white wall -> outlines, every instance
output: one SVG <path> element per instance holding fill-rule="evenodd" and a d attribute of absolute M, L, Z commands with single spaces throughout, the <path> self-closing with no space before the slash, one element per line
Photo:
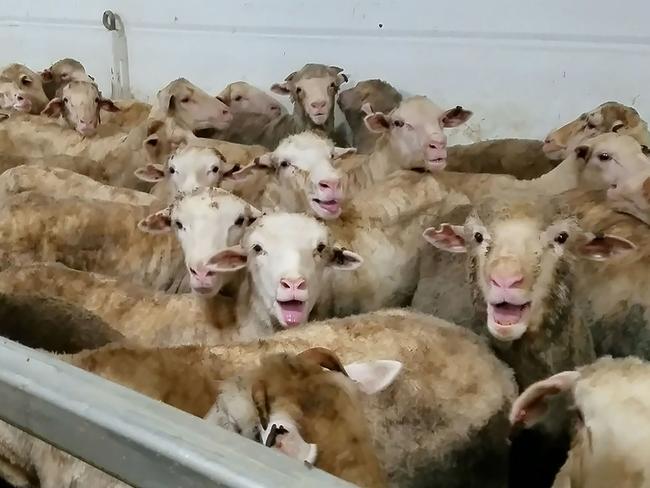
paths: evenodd
<path fill-rule="evenodd" d="M 458 142 L 495 137 L 543 137 L 550 129 L 609 99 L 635 106 L 645 116 L 650 112 L 650 0 L 546 0 L 542 1 L 500 0 L 326 0 L 189 0 L 177 1 L 91 0 L 2 0 L 4 17 L 0 17 L 1 64 L 18 61 L 38 70 L 63 56 L 78 58 L 110 94 L 111 36 L 100 23 L 103 11 L 110 8 L 121 16 L 126 26 L 132 92 L 145 100 L 167 81 L 182 75 L 215 94 L 230 81 L 242 79 L 266 88 L 309 61 L 340 65 L 351 76 L 350 82 L 376 77 L 385 78 L 407 94 L 424 94 L 445 107 L 460 104 L 476 112 L 471 124 L 455 137 Z"/>

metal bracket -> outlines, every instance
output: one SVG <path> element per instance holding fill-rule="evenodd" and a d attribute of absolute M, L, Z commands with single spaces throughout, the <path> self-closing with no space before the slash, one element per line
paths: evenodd
<path fill-rule="evenodd" d="M 118 99 L 126 99 L 133 98 L 130 88 L 130 84 L 127 41 L 124 26 L 120 16 L 110 10 L 106 10 L 102 16 L 102 23 L 112 36 L 112 43 L 113 65 L 111 71 L 111 97 Z"/>

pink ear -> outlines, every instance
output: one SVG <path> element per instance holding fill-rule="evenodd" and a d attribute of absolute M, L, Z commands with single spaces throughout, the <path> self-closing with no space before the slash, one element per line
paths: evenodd
<path fill-rule="evenodd" d="M 64 103 L 62 99 L 57 97 L 51 100 L 42 111 L 41 114 L 51 117 L 55 117 L 60 115 L 63 111 Z"/>
<path fill-rule="evenodd" d="M 112 100 L 108 99 L 101 99 L 99 103 L 101 109 L 111 112 L 119 112 L 120 108 L 116 106 Z"/>
<path fill-rule="evenodd" d="M 423 233 L 424 239 L 435 247 L 449 252 L 460 253 L 466 252 L 466 244 L 463 235 L 463 226 L 452 225 L 444 222 L 439 228 L 429 227 Z"/>
<path fill-rule="evenodd" d="M 53 81 L 53 75 L 49 68 L 48 68 L 39 73 L 42 79 L 45 84 L 49 83 Z"/>
<path fill-rule="evenodd" d="M 291 91 L 287 82 L 283 82 L 285 83 L 276 83 L 271 86 L 271 91 L 277 94 L 282 95 L 288 95 L 292 92 Z"/>
<path fill-rule="evenodd" d="M 148 182 L 157 182 L 163 180 L 165 176 L 165 172 L 162 165 L 149 163 L 146 166 L 136 169 L 134 173 L 137 178 L 143 181 Z"/>
<path fill-rule="evenodd" d="M 603 261 L 624 254 L 638 248 L 636 245 L 628 240 L 621 237 L 605 234 L 607 235 L 597 236 L 591 239 L 578 250 L 579 254 L 588 259 L 596 261 Z"/>
<path fill-rule="evenodd" d="M 380 133 L 387 132 L 390 128 L 390 122 L 387 116 L 381 112 L 376 112 L 368 115 L 364 118 L 364 122 L 366 126 L 371 132 Z"/>
<path fill-rule="evenodd" d="M 241 246 L 237 245 L 221 250 L 211 258 L 208 262 L 210 269 L 219 272 L 223 272 L 236 271 L 245 267 L 247 263 L 247 256 Z"/>
<path fill-rule="evenodd" d="M 171 223 L 170 208 L 168 207 L 148 216 L 138 223 L 138 229 L 144 232 L 152 234 L 159 234 L 167 232 L 171 230 Z"/>
<path fill-rule="evenodd" d="M 565 391 L 572 390 L 580 377 L 580 373 L 573 371 L 565 371 L 530 386 L 517 398 L 512 407 L 509 417 L 511 425 L 522 423 L 527 427 L 532 426 L 541 419 L 547 410 L 546 397 L 555 395 Z"/>
<path fill-rule="evenodd" d="M 460 106 L 457 106 L 454 108 L 446 111 L 443 115 L 441 119 L 441 123 L 443 127 L 451 128 L 460 125 L 468 120 L 472 116 L 472 112 L 464 109 Z"/>

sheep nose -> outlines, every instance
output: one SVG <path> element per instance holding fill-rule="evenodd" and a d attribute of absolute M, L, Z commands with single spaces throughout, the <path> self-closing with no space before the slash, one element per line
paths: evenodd
<path fill-rule="evenodd" d="M 25 98 L 21 95 L 17 95 L 17 97 L 16 97 L 18 101 L 23 101 L 24 99 Z"/>
<path fill-rule="evenodd" d="M 447 144 L 446 141 L 433 141 L 429 143 L 429 148 L 434 149 L 445 149 Z"/>
<path fill-rule="evenodd" d="M 317 109 L 324 109 L 327 103 L 325 100 L 319 100 L 321 101 L 316 101 L 311 103 L 312 108 Z"/>
<path fill-rule="evenodd" d="M 322 180 L 320 181 L 319 182 L 319 187 L 324 190 L 330 190 L 335 191 L 339 189 L 340 184 L 339 180 Z"/>
<path fill-rule="evenodd" d="M 492 285 L 502 288 L 519 288 L 523 283 L 524 276 L 520 274 L 505 275 L 495 274 L 490 275 L 490 281 Z"/>
<path fill-rule="evenodd" d="M 303 278 L 291 279 L 286 278 L 282 278 L 280 281 L 281 286 L 286 289 L 295 290 L 305 290 L 307 287 L 307 283 Z"/>

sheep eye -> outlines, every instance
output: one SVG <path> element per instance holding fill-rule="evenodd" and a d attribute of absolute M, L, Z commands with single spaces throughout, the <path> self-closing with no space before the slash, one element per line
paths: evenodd
<path fill-rule="evenodd" d="M 394 120 L 393 123 L 394 126 L 397 127 L 402 127 L 404 126 L 404 122 L 400 120 Z"/>
<path fill-rule="evenodd" d="M 298 87 L 296 89 L 296 93 L 298 94 L 302 93 L 302 88 Z"/>
<path fill-rule="evenodd" d="M 289 166 L 290 165 L 288 161 L 284 160 L 280 163 L 281 168 L 282 167 L 285 168 Z"/>
<path fill-rule="evenodd" d="M 189 97 L 185 97 L 181 99 L 182 104 L 183 103 L 186 103 L 190 101 L 190 98 Z"/>
<path fill-rule="evenodd" d="M 236 172 L 240 170 L 241 168 L 240 164 L 235 164 L 232 169 L 231 172 Z"/>
<path fill-rule="evenodd" d="M 333 81 L 330 85 L 330 88 L 334 88 L 332 89 L 336 88 L 336 85 Z"/>
<path fill-rule="evenodd" d="M 258 244 L 255 244 L 252 248 L 255 253 L 260 254 L 263 250 L 262 246 Z"/>
<path fill-rule="evenodd" d="M 175 174 L 176 172 L 175 168 L 174 167 L 170 167 L 169 169 L 169 173 L 171 174 Z"/>
<path fill-rule="evenodd" d="M 177 220 L 176 222 L 175 220 L 175 224 L 177 228 L 177 229 L 182 230 L 183 230 L 183 226 L 181 222 Z"/>
<path fill-rule="evenodd" d="M 217 172 L 218 174 L 219 168 L 220 167 L 215 166 L 211 168 L 211 172 L 216 174 Z"/>
<path fill-rule="evenodd" d="M 242 226 L 245 220 L 244 216 L 240 216 L 236 219 L 235 224 L 237 226 Z"/>
<path fill-rule="evenodd" d="M 611 155 L 610 155 L 607 153 L 602 153 L 598 155 L 598 159 L 601 161 L 608 161 L 612 159 Z"/>
<path fill-rule="evenodd" d="M 586 125 L 588 129 L 595 129 L 596 127 L 596 125 L 590 122 L 589 121 Z"/>
<path fill-rule="evenodd" d="M 317 252 L 321 253 L 325 250 L 326 246 L 324 243 L 319 243 L 316 249 L 317 251 Z"/>
<path fill-rule="evenodd" d="M 99 97 L 96 97 L 95 99 L 95 103 L 99 103 L 100 100 Z"/>
<path fill-rule="evenodd" d="M 32 80 L 26 77 L 22 79 L 22 84 L 26 86 L 30 86 L 32 84 Z"/>
<path fill-rule="evenodd" d="M 235 101 L 241 101 L 243 97 L 240 95 L 239 95 L 235 97 L 234 100 Z"/>
<path fill-rule="evenodd" d="M 482 243 L 484 239 L 483 235 L 479 232 L 477 232 L 474 234 L 474 238 L 477 243 Z"/>
<path fill-rule="evenodd" d="M 554 239 L 556 243 L 562 244 L 566 242 L 568 240 L 569 236 L 567 232 L 560 232 Z"/>
<path fill-rule="evenodd" d="M 69 101 L 67 97 L 66 96 L 63 100 L 63 102 L 67 104 Z"/>

